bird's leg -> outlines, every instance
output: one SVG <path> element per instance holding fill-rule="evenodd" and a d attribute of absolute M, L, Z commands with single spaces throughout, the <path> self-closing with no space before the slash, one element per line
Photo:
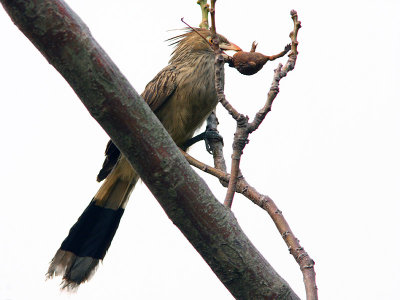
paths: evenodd
<path fill-rule="evenodd" d="M 255 52 L 256 48 L 257 48 L 258 44 L 256 41 L 253 41 L 250 52 Z"/>
<path fill-rule="evenodd" d="M 223 143 L 223 137 L 217 132 L 219 131 L 209 130 L 206 129 L 205 131 L 192 138 L 185 142 L 183 146 L 181 147 L 184 151 L 191 146 L 196 143 L 202 140 L 204 140 L 205 141 L 206 149 L 211 155 L 212 153 L 210 145 L 210 141 L 211 139 L 215 139 Z"/>
<path fill-rule="evenodd" d="M 291 50 L 291 44 L 287 44 L 289 45 L 286 45 L 283 51 L 278 54 L 270 56 L 268 56 L 268 59 L 271 61 L 276 59 L 282 57 Z"/>

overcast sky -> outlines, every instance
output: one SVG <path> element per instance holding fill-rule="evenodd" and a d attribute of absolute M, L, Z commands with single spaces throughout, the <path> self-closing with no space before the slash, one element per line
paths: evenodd
<path fill-rule="evenodd" d="M 247 180 L 261 192 L 270 195 L 282 211 L 302 245 L 315 261 L 320 299 L 397 299 L 400 279 L 399 249 L 400 245 L 400 113 L 399 62 L 400 44 L 399 1 L 334 1 L 329 4 L 322 1 L 219 1 L 217 5 L 217 30 L 247 51 L 254 39 L 259 43 L 258 51 L 269 55 L 280 52 L 289 41 L 288 35 L 293 26 L 289 11 L 296 8 L 303 26 L 299 34 L 299 56 L 295 70 L 281 81 L 280 91 L 272 110 L 259 130 L 252 135 L 242 157 L 242 169 Z M 94 180 L 103 161 L 103 153 L 108 137 L 92 118 L 66 82 L 13 24 L 4 10 L 0 7 L 0 57 L 1 107 L 0 127 L 1 142 L 0 279 L 0 300 L 17 299 L 233 299 L 230 294 L 166 215 L 142 182 L 134 191 L 109 252 L 93 278 L 72 295 L 58 291 L 60 279 L 44 281 L 48 264 L 73 224 L 92 198 L 100 185 Z M 118 66 L 138 92 L 166 65 L 172 50 L 164 40 L 178 33 L 166 30 L 182 28 L 181 17 L 194 26 L 200 23 L 200 11 L 195 1 L 117 1 L 69 0 L 69 4 L 88 26 L 96 39 Z M 265 257 L 301 298 L 305 297 L 302 274 L 268 215 L 243 197 L 236 195 L 232 209 L 242 228 Z M 252 116 L 263 105 L 278 61 L 268 63 L 257 75 L 247 77 L 230 68 L 226 70 L 226 96 L 240 112 Z M 219 107 L 220 132 L 224 136 L 226 157 L 230 158 L 234 121 Z M 225 189 L 212 177 L 202 174 L 219 200 L 224 200 Z M 192 148 L 191 155 L 211 164 L 212 160 L 201 143 Z"/>

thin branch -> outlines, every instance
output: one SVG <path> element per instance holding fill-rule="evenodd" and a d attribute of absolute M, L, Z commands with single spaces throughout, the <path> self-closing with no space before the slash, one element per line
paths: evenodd
<path fill-rule="evenodd" d="M 236 188 L 236 192 L 240 193 L 267 212 L 270 216 L 282 237 L 288 247 L 290 253 L 294 258 L 298 264 L 302 272 L 306 290 L 307 300 L 318 300 L 316 281 L 316 276 L 314 268 L 314 262 L 305 250 L 300 244 L 283 215 L 273 200 L 268 196 L 260 193 L 246 181 L 244 177 L 240 176 L 237 181 Z M 184 156 L 191 165 L 207 173 L 216 177 L 221 181 L 226 183 L 230 181 L 231 175 L 221 170 L 212 167 L 197 160 L 188 154 L 182 151 Z"/>
<path fill-rule="evenodd" d="M 293 67 L 294 69 L 294 65 L 297 58 L 298 53 L 297 49 L 298 43 L 297 38 L 298 32 L 301 27 L 301 23 L 298 19 L 297 11 L 293 10 L 289 13 L 291 13 L 292 19 L 294 23 L 294 30 L 290 33 L 289 37 L 291 38 L 292 42 L 292 50 L 291 48 L 292 53 L 288 55 L 290 56 L 289 57 L 293 56 L 293 62 L 292 60 Z"/>
<path fill-rule="evenodd" d="M 237 122 L 237 132 L 244 128 L 239 128 L 239 124 L 248 123 L 246 117 L 238 113 L 233 107 L 226 99 L 224 92 L 223 83 L 223 71 L 225 60 L 223 56 L 219 47 L 219 42 L 218 37 L 216 33 L 215 16 L 215 4 L 216 0 L 211 0 L 211 7 L 210 11 L 212 24 L 211 29 L 213 36 L 213 45 L 214 51 L 216 55 L 215 62 L 215 83 L 218 101 L 227 109 L 232 116 Z M 231 168 L 231 173 L 232 175 L 229 182 L 228 188 L 224 202 L 225 207 L 231 207 L 236 188 L 237 177 L 239 173 L 240 158 L 242 154 L 242 150 L 238 145 L 243 141 L 240 139 L 236 139 L 233 146 L 233 150 Z"/>
<path fill-rule="evenodd" d="M 294 23 L 294 30 L 288 35 L 291 39 L 291 52 L 288 56 L 288 60 L 284 67 L 280 63 L 277 68 L 276 70 L 275 68 L 273 80 L 267 98 L 267 100 L 264 106 L 256 115 L 253 121 L 249 125 L 249 133 L 255 131 L 260 125 L 269 111 L 271 111 L 272 104 L 274 100 L 279 92 L 279 85 L 280 81 L 283 77 L 287 76 L 288 72 L 294 69 L 296 63 L 298 51 L 297 50 L 298 43 L 297 38 L 298 31 L 301 27 L 301 23 L 298 19 L 297 11 L 293 10 L 291 12 L 292 19 Z"/>
<path fill-rule="evenodd" d="M 217 76 L 219 71 L 221 58 L 216 58 L 216 65 L 215 78 L 217 89 L 217 93 L 218 99 L 224 106 L 237 122 L 237 126 L 233 144 L 232 166 L 231 171 L 232 176 L 230 180 L 229 186 L 224 203 L 227 207 L 231 207 L 235 189 L 235 183 L 236 179 L 233 177 L 239 172 L 240 160 L 244 148 L 247 143 L 249 134 L 250 134 L 257 129 L 271 109 L 272 104 L 279 91 L 279 83 L 282 78 L 286 76 L 289 71 L 294 69 L 295 64 L 297 57 L 297 33 L 301 26 L 297 18 L 297 14 L 295 11 L 291 11 L 292 18 L 294 23 L 294 29 L 290 34 L 292 41 L 291 52 L 287 63 L 283 69 L 281 63 L 275 71 L 272 84 L 268 94 L 267 100 L 264 106 L 256 115 L 253 122 L 249 123 L 247 118 L 237 112 L 227 101 L 220 83 L 221 78 Z M 253 43 L 252 50 L 255 50 L 257 44 Z M 287 46 L 284 51 L 288 51 Z"/>
<path fill-rule="evenodd" d="M 211 20 L 211 24 L 212 24 L 210 29 L 212 33 L 215 37 L 216 33 L 216 29 L 215 18 L 215 6 L 216 0 L 211 0 L 211 7 L 209 11 L 210 12 Z"/>
<path fill-rule="evenodd" d="M 233 199 L 236 189 L 237 180 L 238 180 L 240 162 L 242 154 L 243 154 L 243 150 L 248 141 L 246 133 L 247 129 L 248 118 L 241 114 L 237 122 L 236 131 L 234 135 L 234 141 L 232 146 L 233 152 L 231 158 L 232 159 L 231 164 L 231 177 L 229 183 L 228 188 L 224 202 L 225 206 L 230 208 L 232 205 Z"/>
<path fill-rule="evenodd" d="M 208 19 L 208 15 L 210 10 L 209 8 L 209 4 L 206 2 L 209 0 L 198 0 L 197 2 L 200 6 L 202 14 L 202 21 L 199 25 L 200 28 L 209 29 Z"/>
<path fill-rule="evenodd" d="M 226 172 L 226 165 L 223 153 L 223 142 L 219 139 L 209 139 L 209 143 L 210 149 L 213 155 L 214 164 L 215 168 L 216 168 L 225 172 Z M 218 124 L 218 120 L 215 111 L 215 109 L 210 115 L 207 120 L 206 132 L 207 131 L 213 131 L 218 133 L 218 129 L 217 128 Z"/>
<path fill-rule="evenodd" d="M 202 165 L 200 168 L 207 171 L 208 173 L 212 172 L 219 178 L 221 182 L 229 180 L 228 189 L 224 203 L 225 206 L 231 207 L 235 191 L 241 192 L 255 203 L 267 211 L 273 220 L 299 266 L 302 271 L 308 300 L 314 300 L 318 299 L 314 267 L 314 262 L 303 249 L 293 234 L 288 224 L 280 211 L 272 200 L 267 196 L 259 194 L 255 189 L 249 186 L 242 176 L 238 179 L 241 154 L 248 141 L 248 136 L 259 127 L 265 117 L 271 109 L 274 100 L 279 92 L 279 84 L 281 79 L 286 76 L 288 72 L 294 69 L 298 53 L 297 48 L 298 44 L 297 37 L 301 25 L 296 11 L 292 9 L 291 16 L 295 27 L 289 36 L 291 39 L 291 52 L 288 56 L 288 60 L 284 67 L 280 63 L 274 73 L 274 77 L 264 106 L 256 115 L 252 122 L 248 124 L 248 118 L 239 113 L 226 99 L 223 88 L 221 75 L 224 62 L 223 56 L 216 52 L 215 69 L 215 81 L 217 94 L 219 102 L 223 105 L 237 122 L 237 126 L 233 146 L 231 175 L 225 174 L 219 177 L 211 167 Z M 287 46 L 284 51 L 274 56 L 268 57 L 272 60 L 282 56 L 288 52 Z M 257 44 L 253 41 L 251 52 L 255 52 Z M 215 8 L 212 3 L 212 16 L 215 14 Z M 215 30 L 215 18 L 211 20 Z"/>
<path fill-rule="evenodd" d="M 216 177 L 221 181 L 227 183 L 229 182 L 230 174 L 216 168 L 209 166 L 198 160 L 193 157 L 186 152 L 182 150 L 181 151 L 181 152 L 185 157 L 188 162 L 193 166 L 201 170 L 202 171 L 207 173 Z"/>
<path fill-rule="evenodd" d="M 224 69 L 223 71 L 225 61 L 224 57 L 220 54 L 219 53 L 216 57 L 215 62 L 215 82 L 217 97 L 218 100 L 236 121 L 240 118 L 240 113 L 228 102 L 224 93 L 223 82 L 223 75 Z"/>
<path fill-rule="evenodd" d="M 223 154 L 223 143 L 209 138 L 208 142 L 211 152 L 213 156 L 215 166 L 220 169 L 226 171 L 226 167 L 225 160 Z M 217 127 L 218 121 L 215 108 L 212 113 L 208 116 L 207 121 L 206 132 L 209 131 L 218 132 Z M 197 4 L 198 3 L 201 7 L 202 15 L 203 20 L 200 26 L 205 23 L 204 20 L 207 20 L 206 27 L 204 27 L 208 29 L 208 15 L 210 11 L 210 7 L 207 3 L 207 0 L 198 0 Z M 219 93 L 217 91 L 217 96 L 221 91 L 223 92 L 222 76 L 223 72 L 222 68 L 223 68 L 222 58 L 220 56 L 221 62 L 218 66 L 217 74 L 214 75 L 219 77 L 214 80 L 219 83 L 215 86 L 219 91 Z M 212 15 L 212 23 L 213 41 L 216 37 L 215 14 L 215 1 L 211 1 L 212 9 L 211 7 Z M 216 57 L 220 55 L 220 51 L 219 47 L 213 46 L 216 53 Z M 222 180 L 221 183 L 224 184 Z"/>

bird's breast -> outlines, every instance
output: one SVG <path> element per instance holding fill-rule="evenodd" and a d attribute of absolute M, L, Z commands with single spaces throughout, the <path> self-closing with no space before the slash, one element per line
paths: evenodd
<path fill-rule="evenodd" d="M 217 97 L 215 89 L 214 72 L 214 60 L 212 55 L 212 59 L 205 59 L 192 66 L 187 66 L 180 69 L 177 78 L 177 87 L 175 92 L 169 100 L 167 105 L 165 105 L 159 113 L 159 118 L 178 146 L 182 144 L 193 136 L 195 131 L 205 120 L 217 104 Z"/>

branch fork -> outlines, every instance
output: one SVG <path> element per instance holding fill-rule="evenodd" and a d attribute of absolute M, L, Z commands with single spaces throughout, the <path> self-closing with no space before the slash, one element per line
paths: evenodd
<path fill-rule="evenodd" d="M 239 52 L 235 54 L 238 58 L 231 58 L 227 61 L 241 73 L 248 75 L 258 72 L 266 62 L 283 56 L 290 51 L 286 65 L 279 64 L 275 70 L 272 82 L 264 105 L 256 114 L 252 122 L 249 122 L 249 118 L 240 113 L 228 102 L 224 93 L 222 82 L 222 70 L 226 60 L 222 55 L 217 42 L 213 37 L 214 43 L 213 47 L 216 55 L 215 62 L 215 83 L 218 100 L 238 124 L 234 136 L 231 170 L 231 174 L 226 173 L 226 167 L 222 152 L 223 144 L 217 141 L 210 144 L 214 157 L 214 163 L 217 169 L 196 160 L 187 153 L 183 153 L 190 164 L 218 178 L 224 186 L 229 185 L 224 203 L 225 207 L 231 207 L 235 192 L 241 193 L 263 209 L 267 211 L 288 247 L 290 253 L 299 265 L 302 272 L 308 300 L 317 300 L 318 298 L 314 267 L 314 262 L 309 256 L 291 230 L 281 211 L 270 197 L 259 193 L 247 183 L 240 171 L 240 161 L 244 148 L 249 143 L 248 136 L 257 129 L 270 111 L 274 100 L 279 92 L 279 84 L 281 79 L 294 69 L 298 53 L 297 49 L 298 45 L 297 36 L 301 26 L 296 10 L 290 12 L 294 25 L 293 31 L 289 35 L 291 42 L 281 53 L 273 56 L 265 56 L 256 52 L 257 43 L 253 42 L 250 52 L 243 53 Z M 215 13 L 215 0 L 212 0 L 210 11 L 212 24 L 211 31 L 216 38 Z M 207 122 L 207 130 L 217 130 L 218 120 L 213 112 Z M 256 57 L 261 57 L 265 62 L 257 62 Z"/>

